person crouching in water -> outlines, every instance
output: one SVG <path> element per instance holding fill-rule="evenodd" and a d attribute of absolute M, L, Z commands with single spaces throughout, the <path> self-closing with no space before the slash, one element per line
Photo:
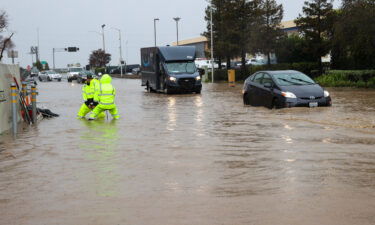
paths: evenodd
<path fill-rule="evenodd" d="M 100 80 L 99 91 L 94 93 L 94 101 L 99 103 L 95 108 L 89 118 L 91 120 L 97 119 L 98 115 L 99 115 L 105 111 L 109 111 L 112 116 L 115 120 L 120 118 L 117 107 L 115 103 L 115 99 L 116 91 L 114 87 L 113 87 L 111 83 L 112 79 L 108 74 L 106 74 L 102 76 Z"/>
<path fill-rule="evenodd" d="M 100 83 L 97 79 L 93 78 L 91 74 L 88 74 L 85 83 L 82 88 L 82 95 L 84 102 L 81 107 L 77 115 L 79 119 L 82 119 L 98 105 L 98 103 L 94 101 L 94 98 L 95 92 L 98 92 Z M 98 117 L 102 118 L 106 117 L 105 116 L 104 112 Z"/>

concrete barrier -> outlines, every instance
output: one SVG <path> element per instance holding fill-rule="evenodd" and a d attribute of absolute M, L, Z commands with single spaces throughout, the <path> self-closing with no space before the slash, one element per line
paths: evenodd
<path fill-rule="evenodd" d="M 21 85 L 20 76 L 20 71 L 18 65 L 9 65 L 0 63 L 0 134 L 11 129 L 12 127 L 12 116 L 11 93 L 11 85 L 14 81 L 14 77 L 16 78 L 19 85 Z M 18 119 L 18 123 L 21 120 L 20 109 L 19 105 L 17 103 Z"/>

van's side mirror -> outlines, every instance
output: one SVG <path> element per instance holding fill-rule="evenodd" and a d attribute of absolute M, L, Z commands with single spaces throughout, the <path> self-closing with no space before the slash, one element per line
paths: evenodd
<path fill-rule="evenodd" d="M 269 88 L 269 89 L 273 88 L 273 87 L 272 83 L 265 83 L 264 86 L 265 88 Z"/>
<path fill-rule="evenodd" d="M 205 74 L 205 70 L 200 68 L 198 68 L 199 75 L 202 76 Z"/>

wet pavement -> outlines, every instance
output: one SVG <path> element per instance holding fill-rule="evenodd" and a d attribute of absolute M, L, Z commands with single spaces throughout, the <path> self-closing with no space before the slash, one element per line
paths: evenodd
<path fill-rule="evenodd" d="M 202 95 L 167 95 L 146 93 L 138 80 L 125 80 L 115 79 L 114 84 L 117 88 L 117 102 L 122 118 L 118 121 L 82 121 L 75 117 L 81 103 L 81 85 L 52 82 L 39 84 L 39 106 L 44 106 L 61 115 L 58 119 L 43 120 L 37 127 L 25 128 L 16 141 L 9 135 L 0 136 L 0 224 L 63 225 L 141 224 L 166 225 L 194 224 L 205 225 L 227 224 L 232 225 L 259 224 L 272 225 L 309 224 L 366 225 L 375 224 L 375 91 L 359 89 L 330 89 L 334 105 L 330 108 L 298 108 L 275 110 L 243 106 L 240 86 L 231 89 L 225 84 L 204 84 Z"/>

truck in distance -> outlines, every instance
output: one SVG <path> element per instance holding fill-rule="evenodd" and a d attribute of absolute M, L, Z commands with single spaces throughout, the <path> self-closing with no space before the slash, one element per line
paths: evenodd
<path fill-rule="evenodd" d="M 195 60 L 196 53 L 195 47 L 189 46 L 168 46 L 162 47 L 141 48 L 141 70 L 142 86 L 146 86 L 147 92 L 163 92 L 167 94 L 176 93 L 190 93 L 192 92 L 200 94 L 202 88 L 201 75 L 198 71 L 194 62 Z"/>

